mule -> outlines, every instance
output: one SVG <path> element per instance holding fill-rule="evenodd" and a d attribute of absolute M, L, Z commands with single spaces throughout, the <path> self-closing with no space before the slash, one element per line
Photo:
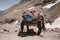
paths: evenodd
<path fill-rule="evenodd" d="M 21 32 L 23 32 L 24 26 L 25 24 L 27 27 L 27 32 L 29 32 L 29 26 L 33 26 L 37 25 L 38 29 L 37 35 L 39 35 L 40 34 L 42 29 L 45 30 L 44 19 L 42 15 L 38 15 L 38 18 L 31 21 L 27 21 L 23 19 L 21 25 Z"/>

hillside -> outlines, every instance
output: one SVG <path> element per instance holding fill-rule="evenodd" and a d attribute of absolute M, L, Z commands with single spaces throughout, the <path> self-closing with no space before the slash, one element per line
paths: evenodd
<path fill-rule="evenodd" d="M 4 15 L 0 17 L 0 21 L 5 21 L 3 20 L 15 18 L 16 18 L 19 22 L 21 18 L 22 20 L 22 15 L 23 11 L 24 11 L 28 8 L 35 5 L 35 2 L 39 2 L 37 1 L 29 1 L 31 0 L 26 1 L 28 0 L 24 1 L 26 0 L 22 1 L 19 3 L 4 11 L 3 13 Z M 41 13 L 42 11 L 43 15 L 46 15 L 44 16 L 45 18 L 45 22 L 51 21 L 52 23 L 58 16 L 59 14 L 60 16 L 60 10 L 59 12 L 60 8 L 60 3 L 57 4 L 52 7 L 53 8 L 47 9 L 40 9 L 44 6 L 40 5 L 34 6 L 37 7 L 39 13 Z M 55 15 L 56 15 L 56 16 L 55 17 Z"/>
<path fill-rule="evenodd" d="M 56 18 L 60 17 L 60 3 L 57 4 L 53 6 L 53 7 L 48 10 L 44 12 L 46 20 L 47 21 L 48 20 L 53 22 Z"/>
<path fill-rule="evenodd" d="M 59 3 L 56 4 L 54 5 L 54 3 L 57 2 L 55 0 L 52 1 L 52 0 L 22 0 L 21 2 L 18 3 L 18 4 L 16 4 L 11 7 L 3 11 L 2 13 L 2 15 L 0 15 L 0 40 L 60 40 L 60 0 L 59 0 Z M 36 35 L 37 31 L 38 31 L 38 29 L 37 26 L 31 26 L 29 28 L 30 29 L 30 32 L 29 33 L 28 32 L 26 32 L 27 31 L 26 26 L 24 27 L 24 30 L 23 30 L 25 32 L 21 33 L 20 31 L 21 31 L 21 23 L 23 18 L 22 17 L 23 12 L 30 7 L 36 7 L 38 11 L 38 13 L 42 13 L 43 16 L 44 17 L 45 27 L 46 27 L 46 30 L 44 31 L 42 30 L 40 35 Z M 51 8 L 50 5 L 53 5 Z M 51 23 L 49 24 L 49 23 Z M 51 25 L 50 25 L 51 24 Z"/>
<path fill-rule="evenodd" d="M 2 15 L 3 11 L 0 10 L 0 15 Z"/>

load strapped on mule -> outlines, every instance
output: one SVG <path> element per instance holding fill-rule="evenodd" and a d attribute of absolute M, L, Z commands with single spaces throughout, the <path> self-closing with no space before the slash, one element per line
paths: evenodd
<path fill-rule="evenodd" d="M 32 8 L 28 8 L 26 11 L 26 12 L 23 13 L 23 19 L 26 21 L 31 21 L 37 18 L 38 18 L 38 16 L 37 9 L 34 7 L 30 7 Z"/>
<path fill-rule="evenodd" d="M 30 7 L 32 8 L 28 8 L 26 11 L 26 12 L 23 13 L 23 19 L 21 23 L 21 32 L 23 32 L 24 26 L 25 24 L 27 27 L 27 32 L 29 32 L 29 27 L 30 25 L 34 26 L 37 25 L 38 30 L 37 35 L 39 35 L 40 34 L 42 29 L 45 30 L 44 19 L 42 15 L 38 15 L 40 14 L 38 13 L 36 8 L 34 7 Z M 42 14 L 42 13 L 41 12 L 41 14 Z"/>

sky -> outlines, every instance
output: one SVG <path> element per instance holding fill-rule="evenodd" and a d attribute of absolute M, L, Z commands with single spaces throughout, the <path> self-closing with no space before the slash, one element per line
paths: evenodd
<path fill-rule="evenodd" d="M 3 10 L 7 9 L 15 4 L 18 4 L 16 3 L 20 2 L 20 0 L 0 0 L 0 10 Z"/>

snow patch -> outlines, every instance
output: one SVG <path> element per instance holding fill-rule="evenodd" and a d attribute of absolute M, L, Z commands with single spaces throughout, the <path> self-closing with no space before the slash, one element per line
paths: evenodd
<path fill-rule="evenodd" d="M 60 0 L 57 0 L 55 3 L 51 4 L 47 4 L 47 5 L 43 7 L 44 10 L 44 8 L 48 9 L 55 5 L 56 4 L 60 2 Z"/>
<path fill-rule="evenodd" d="M 51 26 L 48 22 L 46 25 L 45 24 L 46 28 L 60 28 L 60 18 L 59 16 Z"/>
<path fill-rule="evenodd" d="M 14 10 L 14 12 L 21 11 L 21 9 L 17 10 Z"/>
<path fill-rule="evenodd" d="M 15 25 L 18 24 L 18 21 L 15 21 Z"/>

